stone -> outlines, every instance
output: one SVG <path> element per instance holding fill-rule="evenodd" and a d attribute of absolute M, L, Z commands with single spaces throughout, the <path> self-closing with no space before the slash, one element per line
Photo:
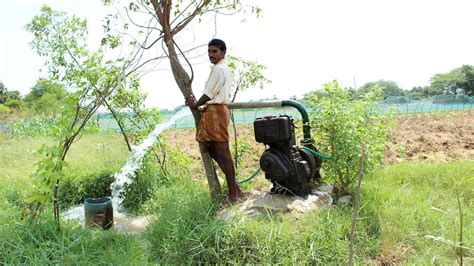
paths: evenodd
<path fill-rule="evenodd" d="M 303 214 L 317 209 L 323 206 L 327 206 L 332 204 L 332 199 L 331 194 L 323 191 L 315 191 L 304 198 L 302 197 L 276 194 L 272 194 L 262 191 L 252 191 L 246 201 L 236 206 L 238 208 L 227 208 L 222 210 L 218 215 L 224 220 L 228 221 L 233 219 L 237 216 L 243 218 L 253 218 L 260 215 L 264 215 L 270 212 L 290 213 L 293 216 L 297 218 L 301 218 Z"/>
<path fill-rule="evenodd" d="M 353 202 L 352 201 L 353 197 L 350 195 L 346 195 L 341 197 L 337 200 L 337 202 L 338 204 L 349 205 Z"/>
<path fill-rule="evenodd" d="M 320 185 L 317 189 L 317 191 L 324 192 L 331 194 L 333 193 L 334 187 L 333 185 L 329 184 L 324 184 Z"/>

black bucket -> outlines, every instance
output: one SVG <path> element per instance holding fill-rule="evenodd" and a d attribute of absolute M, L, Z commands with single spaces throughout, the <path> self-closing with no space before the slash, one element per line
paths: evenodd
<path fill-rule="evenodd" d="M 88 227 L 98 227 L 106 230 L 111 228 L 113 225 L 113 210 L 112 201 L 110 197 L 103 197 L 101 198 L 86 198 L 84 202 L 85 220 L 85 225 Z"/>

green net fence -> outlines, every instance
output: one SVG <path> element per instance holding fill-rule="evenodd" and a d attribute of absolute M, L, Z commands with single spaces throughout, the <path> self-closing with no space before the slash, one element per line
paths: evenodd
<path fill-rule="evenodd" d="M 426 99 L 419 100 L 410 98 L 403 96 L 395 96 L 389 97 L 376 106 L 378 112 L 385 114 L 406 114 L 427 113 L 474 109 L 474 97 L 470 97 L 463 95 L 437 95 Z M 256 118 L 271 115 L 281 115 L 285 114 L 299 119 L 302 117 L 296 109 L 289 107 L 284 107 L 280 108 L 267 108 L 241 109 L 231 110 L 236 124 L 251 124 Z M 101 131 L 119 131 L 118 127 L 113 119 L 105 114 L 98 115 Z M 172 128 L 191 128 L 195 127 L 193 117 L 190 115 L 175 122 Z M 309 113 L 310 108 L 306 107 Z M 170 114 L 165 120 L 171 116 Z"/>
<path fill-rule="evenodd" d="M 474 110 L 474 97 L 470 97 L 463 95 L 437 95 L 426 99 L 417 100 L 402 96 L 397 96 L 389 97 L 375 107 L 377 113 L 401 115 L 453 111 L 466 110 Z M 271 115 L 289 115 L 297 119 L 301 119 L 300 113 L 295 109 L 291 107 L 283 107 L 279 108 L 267 108 L 241 109 L 231 110 L 236 124 L 252 124 L 256 118 Z M 34 132 L 38 131 L 38 125 L 47 124 L 52 124 L 39 118 L 34 118 L 27 121 L 22 127 L 14 126 L 17 120 L 8 122 L 0 122 L 0 133 L 11 133 L 16 129 L 24 130 L 32 127 Z M 120 132 L 118 125 L 109 113 L 99 113 L 93 119 L 97 126 L 100 132 Z M 175 122 L 171 128 L 195 128 L 193 117 L 190 115 Z M 165 121 L 173 115 L 171 114 L 164 116 Z M 307 105 L 306 107 L 308 114 L 311 110 Z"/>

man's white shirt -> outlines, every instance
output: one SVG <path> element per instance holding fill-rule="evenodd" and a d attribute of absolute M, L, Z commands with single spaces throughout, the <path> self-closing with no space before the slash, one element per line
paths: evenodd
<path fill-rule="evenodd" d="M 228 104 L 230 101 L 231 88 L 233 79 L 232 74 L 226 63 L 224 59 L 222 59 L 216 64 L 211 68 L 211 72 L 205 86 L 203 93 L 208 96 L 211 100 L 208 101 L 207 104 Z"/>

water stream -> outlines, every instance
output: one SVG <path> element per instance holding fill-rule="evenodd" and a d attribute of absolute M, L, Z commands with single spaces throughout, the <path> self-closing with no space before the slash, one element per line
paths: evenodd
<path fill-rule="evenodd" d="M 124 185 L 131 183 L 136 172 L 140 167 L 144 156 L 150 147 L 151 148 L 158 140 L 158 136 L 165 130 L 171 127 L 177 120 L 190 114 L 189 108 L 184 108 L 175 114 L 167 121 L 156 125 L 153 131 L 144 139 L 142 143 L 138 145 L 134 145 L 125 165 L 121 169 L 120 171 L 114 174 L 114 181 L 111 185 L 112 195 L 112 199 L 114 214 L 114 228 L 120 232 L 136 233 L 144 229 L 147 224 L 151 222 L 153 218 L 149 216 L 130 217 L 121 211 L 121 204 L 123 200 L 122 196 L 124 189 Z M 82 224 L 84 224 L 84 205 L 82 204 L 68 210 L 63 213 L 64 219 L 77 220 Z"/>
<path fill-rule="evenodd" d="M 122 167 L 120 171 L 114 174 L 114 182 L 111 186 L 112 194 L 112 200 L 114 207 L 120 207 L 123 200 L 121 197 L 125 184 L 130 184 L 136 172 L 139 168 L 141 166 L 143 157 L 146 153 L 150 147 L 151 147 L 157 142 L 159 134 L 170 127 L 179 119 L 191 113 L 188 108 L 183 108 L 170 118 L 167 122 L 155 125 L 155 128 L 141 144 L 137 146 L 132 146 L 132 151 L 130 155 L 127 160 L 127 163 Z"/>

